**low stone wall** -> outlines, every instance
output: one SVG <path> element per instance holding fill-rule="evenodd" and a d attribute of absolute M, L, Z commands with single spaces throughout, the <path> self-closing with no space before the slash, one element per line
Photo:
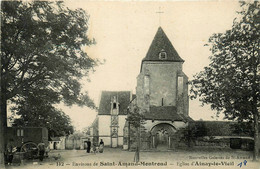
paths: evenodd
<path fill-rule="evenodd" d="M 194 146 L 198 146 L 209 147 L 230 147 L 230 142 L 228 141 L 229 142 L 225 141 L 205 141 L 195 140 L 194 142 Z"/>

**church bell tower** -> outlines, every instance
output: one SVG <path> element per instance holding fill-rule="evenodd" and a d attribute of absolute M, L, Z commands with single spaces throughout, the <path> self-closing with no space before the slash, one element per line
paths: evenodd
<path fill-rule="evenodd" d="M 144 59 L 142 60 L 140 73 L 137 78 L 137 85 L 136 89 L 137 99 L 137 105 L 143 109 L 147 110 L 147 116 L 155 110 L 160 110 L 160 108 L 164 108 L 164 110 L 171 111 L 167 113 L 188 115 L 188 79 L 182 69 L 184 61 L 179 55 L 166 35 L 161 27 L 159 27 L 156 34 Z M 152 115 L 153 117 L 160 116 L 160 112 L 156 112 L 158 115 Z"/>

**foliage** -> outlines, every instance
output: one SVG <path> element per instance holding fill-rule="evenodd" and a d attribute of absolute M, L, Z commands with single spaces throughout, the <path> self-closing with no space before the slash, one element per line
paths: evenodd
<path fill-rule="evenodd" d="M 144 124 L 144 117 L 143 113 L 138 106 L 133 106 L 128 112 L 128 116 L 127 116 L 126 120 L 130 122 L 130 124 L 135 128 L 137 128 L 143 125 L 141 124 Z"/>
<path fill-rule="evenodd" d="M 79 140 L 80 140 L 80 138 L 85 136 L 86 135 L 82 132 L 76 131 L 78 132 L 75 132 L 67 137 L 70 139 Z"/>
<path fill-rule="evenodd" d="M 207 128 L 204 122 L 198 121 L 192 126 L 193 127 L 189 126 L 190 137 L 194 138 L 207 136 L 208 130 L 207 132 Z"/>
<path fill-rule="evenodd" d="M 250 123 L 253 122 L 254 126 L 254 134 L 255 144 L 254 159 L 257 159 L 258 153 L 258 125 L 260 101 L 260 41 L 260 4 L 257 0 L 251 3 L 241 2 L 241 12 L 238 12 L 239 16 L 234 20 L 232 28 L 223 33 L 217 33 L 212 35 L 209 40 L 209 45 L 211 48 L 212 55 L 210 57 L 211 62 L 209 66 L 205 67 L 203 71 L 195 75 L 195 79 L 191 81 L 192 86 L 191 88 L 192 98 L 199 96 L 201 101 L 207 104 L 211 104 L 211 108 L 219 112 L 223 112 L 226 118 L 230 120 L 236 120 L 240 122 L 246 121 Z"/>
<path fill-rule="evenodd" d="M 59 110 L 52 106 L 52 96 L 45 95 L 44 93 L 41 93 L 41 95 L 33 96 L 30 95 L 20 99 L 18 100 L 16 105 L 12 107 L 12 110 L 13 114 L 12 119 L 14 119 L 13 126 L 18 126 L 41 127 L 46 127 L 48 130 L 50 138 L 51 137 L 62 136 L 71 134 L 74 131 L 72 126 L 70 117 L 60 110 Z M 19 118 L 16 118 L 18 114 Z"/>
<path fill-rule="evenodd" d="M 92 108 L 96 108 L 93 102 L 86 93 L 82 93 L 79 81 L 83 76 L 87 76 L 89 72 L 98 64 L 98 61 L 90 58 L 84 50 L 84 46 L 90 45 L 94 42 L 88 38 L 86 34 L 88 27 L 87 23 L 89 18 L 82 9 L 71 10 L 65 7 L 62 2 L 38 1 L 25 2 L 19 1 L 5 1 L 1 3 L 1 14 L 2 18 L 1 27 L 1 77 L 2 81 L 1 86 L 1 93 L 4 99 L 3 103 L 9 99 L 15 103 L 28 92 L 34 95 L 39 95 L 45 92 L 55 97 L 51 98 L 52 103 L 58 103 L 63 100 L 67 105 L 77 104 L 82 105 L 86 105 Z"/>
<path fill-rule="evenodd" d="M 130 107 L 128 110 L 128 115 L 126 119 L 129 123 L 130 133 L 130 149 L 135 149 L 135 153 L 134 160 L 135 162 L 139 162 L 140 158 L 140 149 L 142 136 L 144 136 L 145 132 L 145 127 L 143 126 L 145 122 L 144 119 L 144 110 L 140 109 L 136 104 L 132 104 L 134 105 L 130 105 Z"/>
<path fill-rule="evenodd" d="M 19 113 L 25 112 L 21 102 L 25 102 L 28 96 L 37 98 L 38 95 L 51 96 L 48 104 L 42 103 L 50 109 L 50 112 L 46 112 L 40 111 L 42 117 L 46 114 L 54 112 L 54 116 L 63 114 L 49 105 L 50 104 L 56 104 L 62 101 L 68 105 L 77 104 L 81 106 L 86 105 L 91 108 L 96 108 L 93 102 L 88 96 L 88 94 L 83 92 L 79 80 L 83 77 L 87 77 L 90 71 L 93 71 L 95 66 L 99 65 L 99 61 L 89 57 L 85 51 L 86 46 L 93 44 L 94 40 L 89 39 L 86 33 L 88 29 L 88 22 L 89 16 L 81 9 L 71 10 L 64 6 L 63 2 L 59 1 L 2 1 L 1 5 L 1 63 L 0 68 L 1 78 L 1 96 L 0 105 L 1 109 L 0 120 L 0 165 L 3 165 L 3 155 L 2 151 L 5 146 L 5 132 L 7 125 L 7 100 L 16 105 L 22 110 L 15 110 Z M 29 105 L 28 109 L 36 107 L 33 105 Z M 27 103 L 33 103 L 28 101 Z"/>
<path fill-rule="evenodd" d="M 231 30 L 228 30 L 224 33 L 218 33 L 213 35 L 209 40 L 212 54 L 210 57 L 211 62 L 209 66 L 204 68 L 204 70 L 194 76 L 196 78 L 191 82 L 192 86 L 191 91 L 193 95 L 192 98 L 199 96 L 201 101 L 207 104 L 211 104 L 211 108 L 225 113 L 225 117 L 229 119 L 235 119 L 240 121 L 245 120 L 253 120 L 253 113 L 259 105 L 260 95 L 259 96 L 260 87 L 259 56 L 260 30 L 259 2 L 255 2 L 251 4 L 243 5 L 245 9 L 240 12 L 242 18 L 236 18 Z"/>
<path fill-rule="evenodd" d="M 234 133 L 238 135 L 247 135 L 252 137 L 254 136 L 253 125 L 252 123 L 235 123 L 231 125 L 231 129 L 233 132 Z"/>

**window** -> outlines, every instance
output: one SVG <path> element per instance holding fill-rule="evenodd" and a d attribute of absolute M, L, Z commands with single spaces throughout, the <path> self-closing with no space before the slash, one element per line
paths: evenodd
<path fill-rule="evenodd" d="M 183 77 L 180 77 L 179 75 L 178 80 L 178 95 L 184 94 L 183 93 Z"/>
<path fill-rule="evenodd" d="M 161 106 L 164 106 L 164 99 L 162 98 Z"/>
<path fill-rule="evenodd" d="M 149 76 L 144 76 L 144 92 L 145 96 L 147 94 L 149 94 Z"/>
<path fill-rule="evenodd" d="M 113 109 L 116 109 L 117 108 L 116 103 L 113 103 Z"/>
<path fill-rule="evenodd" d="M 17 129 L 17 136 L 24 136 L 24 130 L 22 129 Z"/>
<path fill-rule="evenodd" d="M 167 58 L 167 54 L 163 48 L 159 54 L 159 59 L 164 60 L 168 59 Z"/>

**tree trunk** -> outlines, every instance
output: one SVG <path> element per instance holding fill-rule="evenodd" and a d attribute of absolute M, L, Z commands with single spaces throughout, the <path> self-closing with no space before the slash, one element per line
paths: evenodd
<path fill-rule="evenodd" d="M 130 122 L 128 120 L 128 141 L 127 139 L 128 143 L 128 152 L 130 149 L 130 136 L 131 132 L 130 134 L 131 127 L 130 126 Z"/>
<path fill-rule="evenodd" d="M 7 120 L 7 102 L 5 98 L 3 93 L 1 93 L 0 106 L 1 106 L 0 119 L 0 168 L 4 168 L 5 163 L 4 160 L 4 155 L 6 144 L 6 136 Z M 2 89 L 1 92 L 3 91 Z"/>
<path fill-rule="evenodd" d="M 136 163 L 140 161 L 140 125 L 137 129 L 137 144 L 135 156 L 135 161 Z"/>
<path fill-rule="evenodd" d="M 259 129 L 258 131 L 259 127 L 258 129 L 259 124 L 258 126 L 259 117 L 257 107 L 254 112 L 254 150 L 253 157 L 253 161 L 257 161 L 258 160 L 259 150 L 259 145 L 258 147 L 259 143 Z"/>

